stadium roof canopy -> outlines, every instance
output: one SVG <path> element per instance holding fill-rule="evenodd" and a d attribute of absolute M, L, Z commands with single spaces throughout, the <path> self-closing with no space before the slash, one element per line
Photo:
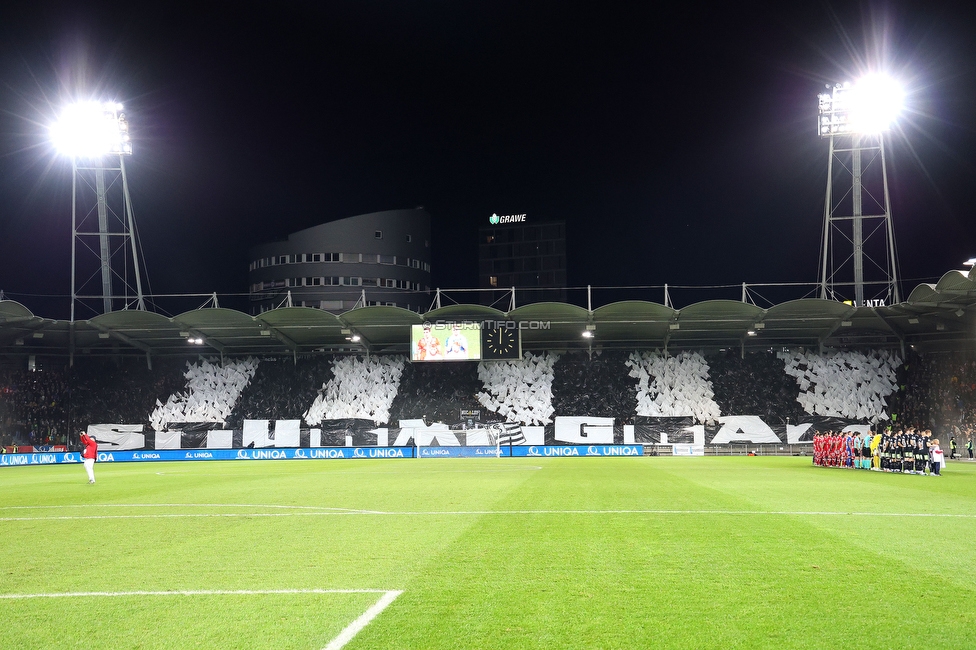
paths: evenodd
<path fill-rule="evenodd" d="M 708 350 L 722 349 L 753 350 L 789 347 L 841 348 L 914 346 L 921 351 L 976 348 L 976 271 L 949 271 L 935 284 L 918 285 L 904 302 L 892 306 L 856 308 L 843 303 L 817 299 L 793 300 L 764 309 L 747 302 L 713 299 L 678 309 L 648 301 L 617 301 L 591 310 L 565 303 L 533 303 L 506 312 L 480 305 L 455 304 L 420 314 L 389 306 L 366 306 L 338 315 L 307 307 L 283 307 L 255 316 L 224 308 L 200 308 L 171 317 L 144 311 L 118 311 L 73 323 L 36 316 L 17 301 L 0 300 L 0 356 L 44 355 L 53 356 L 136 354 L 167 356 L 218 352 L 229 355 L 301 355 L 319 353 L 407 353 L 411 325 L 439 321 L 496 321 L 521 330 L 523 350 L 617 349 Z M 583 331 L 592 331 L 592 338 L 583 338 Z"/>

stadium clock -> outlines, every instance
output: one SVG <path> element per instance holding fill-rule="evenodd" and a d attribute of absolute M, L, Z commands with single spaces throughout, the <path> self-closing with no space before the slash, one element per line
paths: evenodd
<path fill-rule="evenodd" d="M 505 327 L 482 328 L 482 359 L 487 360 L 519 359 L 521 355 L 519 330 Z"/>

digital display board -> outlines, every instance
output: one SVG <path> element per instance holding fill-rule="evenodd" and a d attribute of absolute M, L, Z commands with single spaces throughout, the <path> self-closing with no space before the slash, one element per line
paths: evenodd
<path fill-rule="evenodd" d="M 411 361 L 427 362 L 482 360 L 481 323 L 426 323 L 411 326 Z"/>

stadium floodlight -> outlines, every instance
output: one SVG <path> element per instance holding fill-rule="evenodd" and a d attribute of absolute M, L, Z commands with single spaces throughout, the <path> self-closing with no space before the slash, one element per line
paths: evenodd
<path fill-rule="evenodd" d="M 824 205 L 824 226 L 821 250 L 820 298 L 844 301 L 845 287 L 853 285 L 852 304 L 857 307 L 886 305 L 900 302 L 897 264 L 885 159 L 885 137 L 903 109 L 905 94 L 900 84 L 893 77 L 873 72 L 851 82 L 838 83 L 818 95 L 818 136 L 829 141 L 827 190 Z M 853 283 L 843 281 L 848 269 L 853 277 Z M 864 233 L 864 221 L 877 224 Z M 839 244 L 840 251 L 834 251 L 835 239 Z"/>
<path fill-rule="evenodd" d="M 125 168 L 124 158 L 133 153 L 128 126 L 122 104 L 116 101 L 81 101 L 64 106 L 57 121 L 50 126 L 50 139 L 59 153 L 71 159 L 73 172 L 72 189 L 72 267 L 70 321 L 75 322 L 75 305 L 81 305 L 95 314 L 112 312 L 117 308 L 145 310 L 136 232 Z"/>
<path fill-rule="evenodd" d="M 848 82 L 835 84 L 830 93 L 822 93 L 818 96 L 819 104 L 818 128 L 821 138 L 837 135 L 866 134 L 877 134 L 888 130 L 902 111 L 904 99 L 904 91 L 898 82 L 889 76 L 881 74 L 869 74 L 852 83 Z"/>
<path fill-rule="evenodd" d="M 51 139 L 58 151 L 64 155 L 74 158 L 96 158 L 106 155 L 132 155 L 132 147 L 122 104 L 115 102 L 100 102 L 90 101 L 76 103 L 65 106 L 58 121 L 51 127 Z"/>

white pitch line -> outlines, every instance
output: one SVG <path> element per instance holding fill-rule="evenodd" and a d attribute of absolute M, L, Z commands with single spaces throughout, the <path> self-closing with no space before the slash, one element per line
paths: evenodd
<path fill-rule="evenodd" d="M 183 503 L 109 503 L 107 504 L 72 504 L 50 505 L 34 505 L 0 506 L 0 510 L 17 509 L 50 509 L 73 508 L 121 508 L 128 507 L 151 508 L 255 508 L 280 509 L 318 510 L 361 511 L 357 509 L 320 506 L 287 505 L 265 504 L 235 504 L 217 503 L 205 504 Z"/>
<path fill-rule="evenodd" d="M 483 510 L 461 511 L 408 511 L 336 510 L 271 513 L 191 513 L 96 515 L 64 515 L 40 517 L 25 516 L 21 517 L 0 517 L 0 522 L 121 519 L 231 518 L 305 517 L 324 516 L 405 516 L 413 517 L 424 516 L 434 517 L 443 516 L 470 516 L 557 515 L 707 515 L 730 516 L 835 516 L 976 519 L 976 514 L 944 513 L 901 513 L 845 511 L 767 511 L 745 510 L 675 510 L 653 509 L 597 510 L 572 509 L 568 510 Z"/>
<path fill-rule="evenodd" d="M 206 596 L 229 595 L 258 595 L 337 594 L 377 593 L 384 594 L 394 593 L 398 595 L 403 592 L 378 589 L 281 589 L 277 590 L 191 590 L 151 591 L 145 590 L 110 592 L 61 592 L 26 594 L 0 594 L 0 599 L 14 600 L 21 599 L 46 598 L 114 597 L 141 596 Z"/>
<path fill-rule="evenodd" d="M 130 596 L 184 596 L 263 595 L 326 594 L 344 594 L 377 593 L 382 594 L 379 600 L 340 632 L 323 650 L 339 650 L 349 643 L 355 636 L 391 604 L 403 591 L 399 590 L 360 589 L 282 589 L 278 590 L 195 590 L 161 591 L 91 592 L 44 593 L 30 594 L 0 594 L 0 600 L 17 600 L 41 598 L 125 597 Z"/>
<path fill-rule="evenodd" d="M 347 644 L 367 625 L 377 616 L 403 592 L 401 591 L 387 591 L 375 604 L 343 630 L 322 650 L 339 650 Z"/>
<path fill-rule="evenodd" d="M 119 504 L 76 504 L 20 506 L 0 506 L 0 510 L 43 510 L 77 508 L 210 508 L 218 509 L 229 508 L 278 509 L 314 511 L 310 513 L 303 512 L 299 514 L 387 514 L 381 511 L 320 506 L 265 505 L 259 504 Z M 69 515 L 49 517 L 0 517 L 0 521 L 8 521 L 74 519 L 150 518 L 197 517 L 217 517 L 226 516 L 230 517 L 249 516 L 279 516 L 275 513 L 205 513 L 201 514 L 173 513 L 156 515 L 101 515 L 73 516 Z"/>

